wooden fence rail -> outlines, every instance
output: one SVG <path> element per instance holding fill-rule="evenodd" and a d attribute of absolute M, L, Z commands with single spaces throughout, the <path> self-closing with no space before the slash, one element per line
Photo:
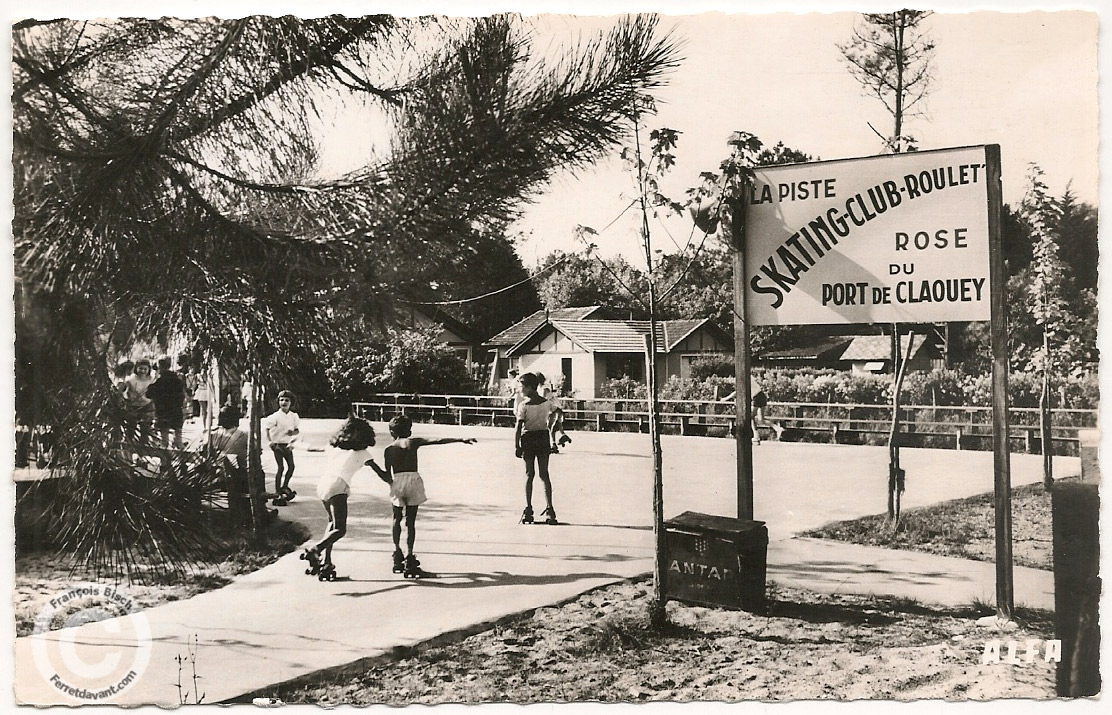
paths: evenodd
<path fill-rule="evenodd" d="M 824 403 L 770 402 L 766 410 L 767 419 L 783 428 L 783 440 L 856 444 L 885 444 L 891 422 L 891 406 Z M 353 412 L 372 420 L 385 421 L 402 412 L 417 420 L 464 425 L 479 424 L 510 427 L 514 424 L 512 396 L 428 395 L 389 393 L 352 405 Z M 983 450 L 992 450 L 992 407 L 966 406 L 909 406 L 901 407 L 902 431 L 900 438 L 903 446 Z M 567 429 L 603 431 L 648 431 L 647 401 L 630 399 L 580 400 L 565 397 L 559 401 Z M 733 402 L 661 400 L 660 420 L 662 433 L 699 436 L 731 436 L 737 426 Z M 1078 455 L 1078 430 L 1096 427 L 1097 410 L 1059 409 L 1051 410 L 1051 436 L 1055 455 Z M 1012 408 L 1010 412 L 1010 442 L 1014 452 L 1042 453 L 1038 408 Z"/>

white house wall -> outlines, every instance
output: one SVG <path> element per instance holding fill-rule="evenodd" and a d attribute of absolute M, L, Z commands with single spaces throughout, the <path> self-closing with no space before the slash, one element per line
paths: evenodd
<path fill-rule="evenodd" d="M 543 373 L 551 385 L 562 378 L 562 360 L 569 357 L 572 361 L 572 378 L 574 394 L 580 399 L 594 399 L 596 392 L 596 362 L 593 354 L 584 350 L 560 332 L 552 330 L 528 351 L 520 354 L 520 370 L 524 372 Z"/>
<path fill-rule="evenodd" d="M 716 355 L 732 355 L 732 345 L 726 345 L 718 340 L 705 329 L 699 329 L 676 345 L 667 356 L 666 361 L 658 359 L 658 368 L 661 362 L 667 362 L 667 369 L 662 377 L 658 371 L 658 379 L 666 380 L 668 375 L 678 375 L 684 378 L 690 377 L 690 359 L 696 357 L 706 357 Z"/>

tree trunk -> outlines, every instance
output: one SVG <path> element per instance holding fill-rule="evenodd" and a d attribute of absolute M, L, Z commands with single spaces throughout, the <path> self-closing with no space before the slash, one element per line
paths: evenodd
<path fill-rule="evenodd" d="M 645 340 L 647 354 L 649 427 L 653 456 L 653 524 L 655 548 L 653 598 L 649 608 L 650 627 L 659 628 L 666 624 L 665 595 L 663 591 L 665 534 L 663 520 L 662 454 L 659 430 L 658 388 L 656 378 L 656 294 L 646 196 L 645 180 L 639 136 L 639 118 L 634 104 L 634 136 L 638 171 L 637 175 L 642 223 L 641 230 L 648 280 L 649 333 Z"/>
<path fill-rule="evenodd" d="M 663 626 L 666 621 L 665 596 L 662 589 L 664 572 L 665 534 L 663 512 L 663 496 L 662 451 L 659 430 L 659 418 L 658 387 L 656 377 L 656 345 L 655 330 L 656 324 L 654 310 L 655 289 L 650 281 L 650 335 L 646 337 L 646 347 L 648 352 L 649 414 L 649 426 L 653 457 L 653 525 L 655 546 L 653 603 L 650 608 L 650 622 L 654 628 Z"/>
<path fill-rule="evenodd" d="M 264 542 L 264 530 L 266 513 L 265 478 L 261 463 L 261 427 L 258 378 L 258 369 L 252 369 L 252 386 L 249 398 L 249 428 L 248 489 L 250 504 L 252 532 L 251 539 L 254 544 L 261 546 Z"/>
<path fill-rule="evenodd" d="M 900 395 L 910 356 L 913 352 L 914 334 L 909 334 L 909 344 L 906 352 L 900 357 L 898 326 L 893 324 L 894 343 L 893 358 L 893 366 L 896 371 L 892 398 L 893 402 L 892 424 L 889 436 L 889 453 L 890 457 L 888 491 L 888 515 L 894 529 L 898 524 L 900 513 L 900 502 L 904 486 L 904 475 L 899 459 Z"/>
<path fill-rule="evenodd" d="M 1052 463 L 1053 449 L 1050 408 L 1050 382 L 1049 365 L 1048 338 L 1044 329 L 1044 349 L 1045 353 L 1043 371 L 1042 388 L 1040 394 L 1040 425 L 1041 451 L 1043 459 L 1043 484 L 1047 491 L 1053 486 L 1053 468 Z"/>

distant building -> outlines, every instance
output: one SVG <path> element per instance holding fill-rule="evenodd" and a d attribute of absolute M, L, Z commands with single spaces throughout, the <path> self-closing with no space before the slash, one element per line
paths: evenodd
<path fill-rule="evenodd" d="M 842 363 L 842 355 L 857 336 L 839 336 L 815 341 L 810 344 L 779 350 L 763 352 L 754 362 L 761 367 L 776 368 L 822 368 L 845 369 L 846 366 Z"/>
<path fill-rule="evenodd" d="M 520 357 L 509 357 L 507 351 L 533 332 L 547 320 L 575 321 L 591 317 L 598 318 L 608 317 L 601 306 L 586 306 L 556 309 L 551 311 L 539 310 L 482 343 L 482 347 L 487 348 L 491 366 L 489 384 L 492 388 L 508 381 L 510 369 L 520 369 Z"/>
<path fill-rule="evenodd" d="M 573 313 L 571 319 L 557 318 L 558 311 L 552 311 L 549 319 L 530 317 L 531 330 L 519 323 L 510 330 L 520 339 L 504 352 L 509 363 L 524 372 L 543 372 L 552 384 L 559 385 L 562 394 L 573 394 L 580 399 L 595 399 L 603 383 L 610 379 L 625 377 L 646 383 L 647 367 L 645 340 L 650 328 L 649 321 L 598 320 L 582 318 Z M 657 378 L 660 383 L 674 375 L 690 377 L 692 363 L 701 357 L 733 355 L 733 338 L 708 319 L 658 321 L 657 326 Z"/>
<path fill-rule="evenodd" d="M 887 335 L 856 336 L 841 355 L 841 362 L 854 372 L 863 373 L 893 373 L 892 356 L 892 337 Z M 911 354 L 907 368 L 912 371 L 927 371 L 943 365 L 943 361 L 936 347 L 921 334 L 909 334 L 900 337 L 901 360 L 911 344 Z"/>
<path fill-rule="evenodd" d="M 469 325 L 455 318 L 436 306 L 419 306 L 400 311 L 395 326 L 401 328 L 424 328 L 432 326 L 439 328 L 438 339 L 447 345 L 464 360 L 470 372 L 474 375 L 477 367 L 476 362 L 480 341 L 475 332 Z"/>

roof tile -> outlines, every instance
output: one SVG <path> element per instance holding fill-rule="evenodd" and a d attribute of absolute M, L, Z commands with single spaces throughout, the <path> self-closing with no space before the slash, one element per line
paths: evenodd
<path fill-rule="evenodd" d="M 512 346 L 524 339 L 541 325 L 546 317 L 546 311 L 542 309 L 537 311 L 520 321 L 487 340 L 483 345 L 488 347 L 493 346 Z M 549 311 L 548 315 L 550 320 L 578 321 L 586 318 L 600 309 L 600 305 L 581 307 L 561 308 Z"/>

